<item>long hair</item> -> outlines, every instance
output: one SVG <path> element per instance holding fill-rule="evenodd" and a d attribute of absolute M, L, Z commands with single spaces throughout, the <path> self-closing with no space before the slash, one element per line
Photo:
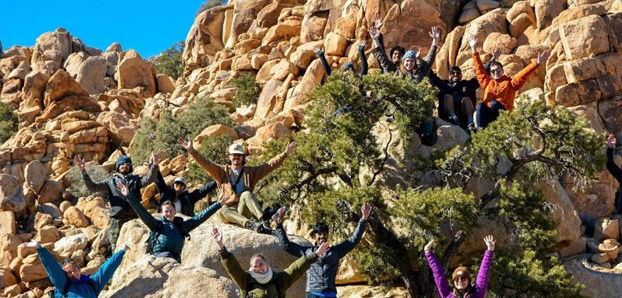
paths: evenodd
<path fill-rule="evenodd" d="M 469 282 L 467 289 L 463 291 L 460 291 L 454 287 L 453 291 L 454 297 L 459 298 L 470 298 L 474 297 L 475 293 L 475 287 L 472 285 L 470 279 Z"/>

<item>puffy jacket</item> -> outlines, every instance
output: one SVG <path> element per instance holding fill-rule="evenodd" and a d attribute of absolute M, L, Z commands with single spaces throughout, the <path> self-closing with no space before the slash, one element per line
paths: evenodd
<path fill-rule="evenodd" d="M 436 285 L 441 298 L 454 298 L 455 296 L 451 289 L 445 276 L 441 265 L 433 252 L 429 251 L 424 253 L 433 274 Z M 484 257 L 482 260 L 475 285 L 475 293 L 473 298 L 484 298 L 486 295 L 488 284 L 488 277 L 493 258 L 493 251 L 486 250 Z"/>

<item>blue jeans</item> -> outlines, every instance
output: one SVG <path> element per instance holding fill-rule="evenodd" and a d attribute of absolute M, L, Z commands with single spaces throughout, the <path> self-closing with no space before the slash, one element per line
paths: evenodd
<path fill-rule="evenodd" d="M 504 106 L 496 100 L 492 100 L 489 108 L 486 103 L 481 103 L 477 104 L 476 111 L 477 111 L 476 116 L 477 123 L 478 127 L 483 128 L 487 127 L 489 123 L 490 123 L 497 119 L 499 115 L 499 110 L 505 110 Z"/>

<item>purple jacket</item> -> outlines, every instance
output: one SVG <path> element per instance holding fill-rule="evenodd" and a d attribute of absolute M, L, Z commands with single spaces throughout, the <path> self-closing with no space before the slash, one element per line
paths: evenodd
<path fill-rule="evenodd" d="M 429 251 L 430 252 L 424 252 L 429 265 L 433 272 L 435 282 L 441 298 L 454 298 L 454 295 L 445 276 L 441 265 L 433 252 Z M 487 292 L 488 280 L 488 276 L 493 257 L 493 251 L 486 250 L 478 274 L 475 286 L 475 294 L 473 298 L 484 298 Z"/>

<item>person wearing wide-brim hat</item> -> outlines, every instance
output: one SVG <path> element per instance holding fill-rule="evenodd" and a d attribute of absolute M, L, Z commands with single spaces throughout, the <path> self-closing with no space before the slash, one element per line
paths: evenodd
<path fill-rule="evenodd" d="M 263 215 L 263 211 L 253 191 L 259 180 L 266 176 L 281 165 L 287 156 L 291 154 L 296 148 L 296 141 L 289 144 L 284 152 L 278 155 L 267 162 L 257 166 L 245 166 L 245 159 L 246 156 L 244 146 L 238 143 L 230 145 L 228 152 L 229 165 L 222 165 L 216 164 L 208 160 L 195 150 L 191 139 L 178 138 L 179 143 L 195 160 L 217 183 L 219 193 L 218 198 L 226 197 L 225 205 L 219 210 L 218 215 L 223 222 L 230 223 L 234 223 L 261 233 L 271 234 L 272 233 L 268 220 L 262 219 Z"/>
<path fill-rule="evenodd" d="M 475 284 L 472 284 L 472 278 L 467 268 L 462 266 L 456 268 L 452 274 L 453 290 L 450 287 L 446 279 L 441 265 L 433 252 L 435 241 L 431 240 L 424 248 L 426 259 L 432 271 L 437 288 L 441 298 L 455 298 L 459 297 L 478 298 L 485 298 L 488 285 L 488 277 L 493 258 L 493 254 L 495 246 L 495 241 L 492 235 L 489 235 L 484 238 L 487 248 L 480 267 Z"/>

